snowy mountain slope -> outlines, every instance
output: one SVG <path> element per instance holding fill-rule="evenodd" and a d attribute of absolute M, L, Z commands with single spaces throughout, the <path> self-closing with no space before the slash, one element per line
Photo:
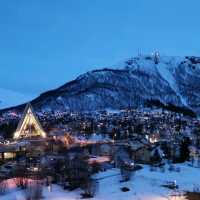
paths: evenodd
<path fill-rule="evenodd" d="M 27 95 L 27 96 L 16 92 L 0 88 L 0 109 L 9 107 L 18 105 L 26 102 L 34 98 L 32 97 Z"/>
<path fill-rule="evenodd" d="M 185 99 L 180 93 L 178 86 L 176 82 L 175 74 L 173 73 L 173 69 L 175 68 L 170 68 L 171 66 L 166 65 L 168 64 L 163 63 L 159 63 L 157 66 L 157 68 L 160 74 L 164 80 L 168 82 L 170 86 L 181 100 L 181 103 L 185 106 L 187 106 L 187 103 Z"/>
<path fill-rule="evenodd" d="M 33 106 L 38 110 L 49 111 L 64 111 L 68 110 L 73 111 L 83 111 L 109 109 L 122 109 L 131 106 L 137 108 L 146 106 L 147 102 L 154 100 L 158 101 L 165 105 L 170 104 L 181 107 L 186 107 L 200 114 L 200 58 L 196 57 L 172 57 L 152 55 L 144 55 L 128 59 L 108 68 L 91 71 L 83 74 L 73 81 L 69 82 L 57 89 L 49 91 L 40 95 L 39 97 L 32 101 Z"/>

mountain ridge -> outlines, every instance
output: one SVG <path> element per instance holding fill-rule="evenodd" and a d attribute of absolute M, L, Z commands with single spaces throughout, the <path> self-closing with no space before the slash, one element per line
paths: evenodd
<path fill-rule="evenodd" d="M 14 105 L 16 106 L 21 103 L 24 103 L 33 98 L 34 97 L 30 95 L 26 95 L 21 93 L 6 89 L 2 88 L 0 88 L 0 107 L 1 109 L 5 109 L 10 107 Z"/>
<path fill-rule="evenodd" d="M 87 72 L 77 77 L 76 79 L 69 82 L 56 89 L 45 92 L 31 102 L 36 109 L 42 111 L 83 111 L 102 110 L 107 108 L 116 109 L 122 109 L 131 106 L 137 108 L 146 106 L 146 102 L 150 100 L 158 100 L 164 105 L 168 105 L 170 104 L 179 107 L 184 107 L 197 113 L 200 113 L 200 88 L 197 83 L 200 82 L 200 58 L 192 56 L 180 57 L 161 56 L 157 54 L 153 55 L 146 55 L 134 57 L 126 60 L 116 65 Z M 24 105 L 7 109 L 1 110 L 1 112 L 14 109 L 22 108 Z"/>

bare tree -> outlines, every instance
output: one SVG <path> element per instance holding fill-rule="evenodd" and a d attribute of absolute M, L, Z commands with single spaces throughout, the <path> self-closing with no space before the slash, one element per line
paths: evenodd
<path fill-rule="evenodd" d="M 42 199 L 43 195 L 42 196 L 43 192 L 43 187 L 41 181 L 36 180 L 34 181 L 29 182 L 27 187 L 25 191 L 25 199 L 28 200 L 38 200 Z"/>
<path fill-rule="evenodd" d="M 27 171 L 25 167 L 26 166 L 23 166 L 19 165 L 15 170 L 13 173 L 13 177 L 15 177 L 15 180 L 14 178 L 16 186 L 22 188 L 20 189 L 25 189 L 27 186 Z"/>
<path fill-rule="evenodd" d="M 96 180 L 89 178 L 86 180 L 85 181 L 82 186 L 82 188 L 84 192 L 82 195 L 83 198 L 93 198 L 95 195 L 97 191 L 97 184 Z"/>
<path fill-rule="evenodd" d="M 27 180 L 28 182 L 27 178 L 26 178 L 22 176 L 20 177 L 18 177 L 14 179 L 15 183 L 18 188 L 25 189 L 27 186 Z"/>
<path fill-rule="evenodd" d="M 121 174 L 122 178 L 121 182 L 125 182 L 130 180 L 132 173 L 132 171 L 126 166 L 121 166 L 120 169 Z"/>
<path fill-rule="evenodd" d="M 7 181 L 5 180 L 0 180 L 0 195 L 4 195 L 6 193 L 7 189 Z"/>

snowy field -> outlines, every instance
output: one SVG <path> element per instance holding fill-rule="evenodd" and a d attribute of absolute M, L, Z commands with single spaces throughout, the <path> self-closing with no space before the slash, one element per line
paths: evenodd
<path fill-rule="evenodd" d="M 176 198 L 172 196 L 173 192 L 172 190 L 162 187 L 160 187 L 168 181 L 172 181 L 176 180 L 179 187 L 178 191 L 193 191 L 194 186 L 200 186 L 200 169 L 191 167 L 186 164 L 180 164 L 175 167 L 180 167 L 181 171 L 179 172 L 170 172 L 167 165 L 164 173 L 159 170 L 152 172 L 150 171 L 149 166 L 145 166 L 142 170 L 136 172 L 131 181 L 123 183 L 119 182 L 121 178 L 119 174 L 119 170 L 115 169 L 110 170 L 97 174 L 96 177 L 98 180 L 99 184 L 97 193 L 94 199 L 97 200 L 167 200 L 171 200 L 175 199 L 180 200 L 186 199 L 183 197 L 176 197 Z M 49 192 L 45 186 L 43 193 L 45 200 L 74 200 L 81 199 L 80 194 L 83 191 L 77 190 L 71 192 L 62 190 L 59 186 L 53 185 L 53 191 Z M 24 200 L 23 193 L 22 191 L 17 191 L 12 183 L 11 186 L 10 192 L 3 196 L 0 196 L 0 200 Z M 131 190 L 127 192 L 122 192 L 120 188 L 127 187 Z"/>

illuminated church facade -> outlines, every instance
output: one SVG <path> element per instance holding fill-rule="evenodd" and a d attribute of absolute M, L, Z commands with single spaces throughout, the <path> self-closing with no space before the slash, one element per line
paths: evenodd
<path fill-rule="evenodd" d="M 23 112 L 23 116 L 22 119 L 21 119 L 15 132 L 14 133 L 14 139 L 29 138 L 37 137 L 46 138 L 47 134 L 46 133 L 43 129 L 30 103 L 26 106 L 24 113 Z"/>

